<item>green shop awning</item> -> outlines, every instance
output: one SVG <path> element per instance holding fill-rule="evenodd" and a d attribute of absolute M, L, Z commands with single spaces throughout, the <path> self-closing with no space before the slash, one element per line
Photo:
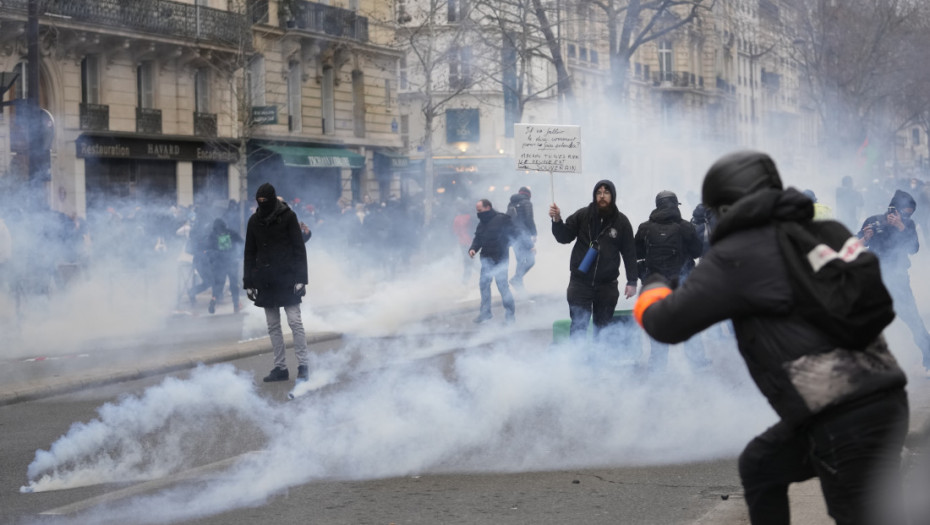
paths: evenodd
<path fill-rule="evenodd" d="M 334 148 L 317 148 L 294 146 L 278 146 L 264 145 L 263 148 L 279 155 L 286 166 L 309 168 L 365 168 L 365 157 L 349 150 Z"/>

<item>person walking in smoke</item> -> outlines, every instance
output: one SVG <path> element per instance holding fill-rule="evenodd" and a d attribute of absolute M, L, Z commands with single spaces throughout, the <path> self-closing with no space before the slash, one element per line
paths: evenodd
<path fill-rule="evenodd" d="M 905 375 L 895 361 L 881 333 L 861 349 L 851 350 L 836 345 L 832 336 L 797 312 L 800 298 L 794 292 L 778 240 L 778 223 L 812 221 L 812 202 L 795 189 L 784 190 L 774 162 L 764 153 L 745 151 L 724 156 L 711 166 L 703 181 L 703 202 L 715 211 L 718 221 L 711 249 L 679 288 L 672 291 L 660 275 L 647 280 L 634 308 L 634 317 L 650 336 L 667 343 L 678 343 L 722 320 L 731 319 L 740 351 L 756 384 L 781 420 L 749 443 L 739 457 L 739 471 L 752 524 L 789 524 L 788 485 L 819 476 L 829 514 L 838 525 L 896 523 L 887 513 L 883 483 L 899 476 L 900 455 L 909 420 Z"/>
<path fill-rule="evenodd" d="M 837 220 L 844 224 L 848 228 L 855 229 L 858 224 L 859 218 L 859 212 L 864 203 L 863 195 L 854 187 L 852 177 L 848 175 L 842 178 L 841 186 L 836 189 L 836 200 Z"/>
<path fill-rule="evenodd" d="M 671 283 L 672 289 L 676 288 L 687 272 L 694 267 L 694 259 L 702 255 L 703 245 L 692 224 L 681 217 L 677 195 L 669 190 L 657 193 L 655 200 L 656 208 L 650 213 L 649 220 L 640 224 L 634 237 L 639 266 L 641 266 L 640 277 L 645 281 L 651 274 L 659 274 Z M 668 357 L 668 345 L 650 338 L 651 350 L 649 360 L 649 370 L 654 373 L 664 371 Z M 689 345 L 685 349 L 685 353 L 694 368 L 707 367 L 702 346 Z"/>
<path fill-rule="evenodd" d="M 247 225 L 244 252 L 243 286 L 250 300 L 265 311 L 266 321 L 274 355 L 274 368 L 263 380 L 268 382 L 289 380 L 289 374 L 286 364 L 285 344 L 281 324 L 280 308 L 283 307 L 293 335 L 293 343 L 298 363 L 297 380 L 307 380 L 309 355 L 300 310 L 301 297 L 305 295 L 308 281 L 307 256 L 303 237 L 296 215 L 286 203 L 277 199 L 275 189 L 270 183 L 264 183 L 258 189 L 256 195 L 258 209 L 250 218 Z"/>
<path fill-rule="evenodd" d="M 209 313 L 213 314 L 218 300 L 221 298 L 228 278 L 234 313 L 240 312 L 238 273 L 238 259 L 235 255 L 235 246 L 243 244 L 243 239 L 237 232 L 229 228 L 223 219 L 218 218 L 214 222 L 209 238 L 208 244 L 210 248 L 212 274 L 214 278 L 212 289 L 213 294 L 208 307 Z"/>
<path fill-rule="evenodd" d="M 531 199 L 531 190 L 524 186 L 519 189 L 517 193 L 510 197 L 507 213 L 512 219 L 515 233 L 513 248 L 516 264 L 515 275 L 511 278 L 510 283 L 516 290 L 523 290 L 524 286 L 523 280 L 525 275 L 535 265 L 535 244 L 537 236 L 537 231 L 533 215 L 533 209 Z"/>
<path fill-rule="evenodd" d="M 491 202 L 487 199 L 482 199 L 476 203 L 476 210 L 479 221 L 468 254 L 472 259 L 479 251 L 481 265 L 479 281 L 479 287 L 481 299 L 479 315 L 473 320 L 477 325 L 492 318 L 491 307 L 491 280 L 495 280 L 505 311 L 505 321 L 509 324 L 515 320 L 515 303 L 508 284 L 509 251 L 513 230 L 510 216 L 493 209 Z"/>
<path fill-rule="evenodd" d="M 915 224 L 911 217 L 916 209 L 916 203 L 912 196 L 906 192 L 897 189 L 885 214 L 873 215 L 865 220 L 859 234 L 865 245 L 877 254 L 881 262 L 882 278 L 893 299 L 895 310 L 900 319 L 908 326 L 922 355 L 925 373 L 930 374 L 930 335 L 919 312 L 910 284 L 909 275 L 910 262 L 909 256 L 919 251 L 919 243 Z"/>
<path fill-rule="evenodd" d="M 624 294 L 627 299 L 635 295 L 638 281 L 634 236 L 630 221 L 616 206 L 617 193 L 614 184 L 608 180 L 601 180 L 595 186 L 592 193 L 592 201 L 588 206 L 578 209 L 563 222 L 559 208 L 554 202 L 549 209 L 553 235 L 560 244 L 575 243 L 570 256 L 570 277 L 567 293 L 570 317 L 570 338 L 584 337 L 593 316 L 593 328 L 595 336 L 611 322 L 619 297 L 618 279 L 621 261 L 625 267 L 626 283 Z"/>

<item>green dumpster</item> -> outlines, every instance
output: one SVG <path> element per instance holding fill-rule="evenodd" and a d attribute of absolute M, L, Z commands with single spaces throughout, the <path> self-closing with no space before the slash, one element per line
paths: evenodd
<path fill-rule="evenodd" d="M 569 338 L 571 321 L 570 319 L 561 319 L 553 322 L 552 330 L 553 332 L 553 338 L 552 342 L 555 344 L 566 342 Z M 624 324 L 633 322 L 633 310 L 615 310 L 610 324 L 623 323 Z M 593 323 L 589 322 L 587 333 L 587 337 L 589 340 L 591 336 Z"/>

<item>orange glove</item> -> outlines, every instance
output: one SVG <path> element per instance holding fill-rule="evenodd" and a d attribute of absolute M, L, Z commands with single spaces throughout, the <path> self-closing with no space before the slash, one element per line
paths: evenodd
<path fill-rule="evenodd" d="M 670 287 L 663 286 L 644 289 L 640 294 L 635 304 L 633 312 L 636 320 L 639 325 L 643 328 L 642 316 L 647 309 L 655 303 L 664 299 L 673 292 Z"/>

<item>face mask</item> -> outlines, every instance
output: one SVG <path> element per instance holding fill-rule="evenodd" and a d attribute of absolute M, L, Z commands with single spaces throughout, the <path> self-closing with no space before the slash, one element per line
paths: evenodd
<path fill-rule="evenodd" d="M 259 210 L 264 214 L 269 213 L 274 210 L 275 206 L 275 199 L 267 199 L 263 202 L 261 201 L 257 201 Z"/>

